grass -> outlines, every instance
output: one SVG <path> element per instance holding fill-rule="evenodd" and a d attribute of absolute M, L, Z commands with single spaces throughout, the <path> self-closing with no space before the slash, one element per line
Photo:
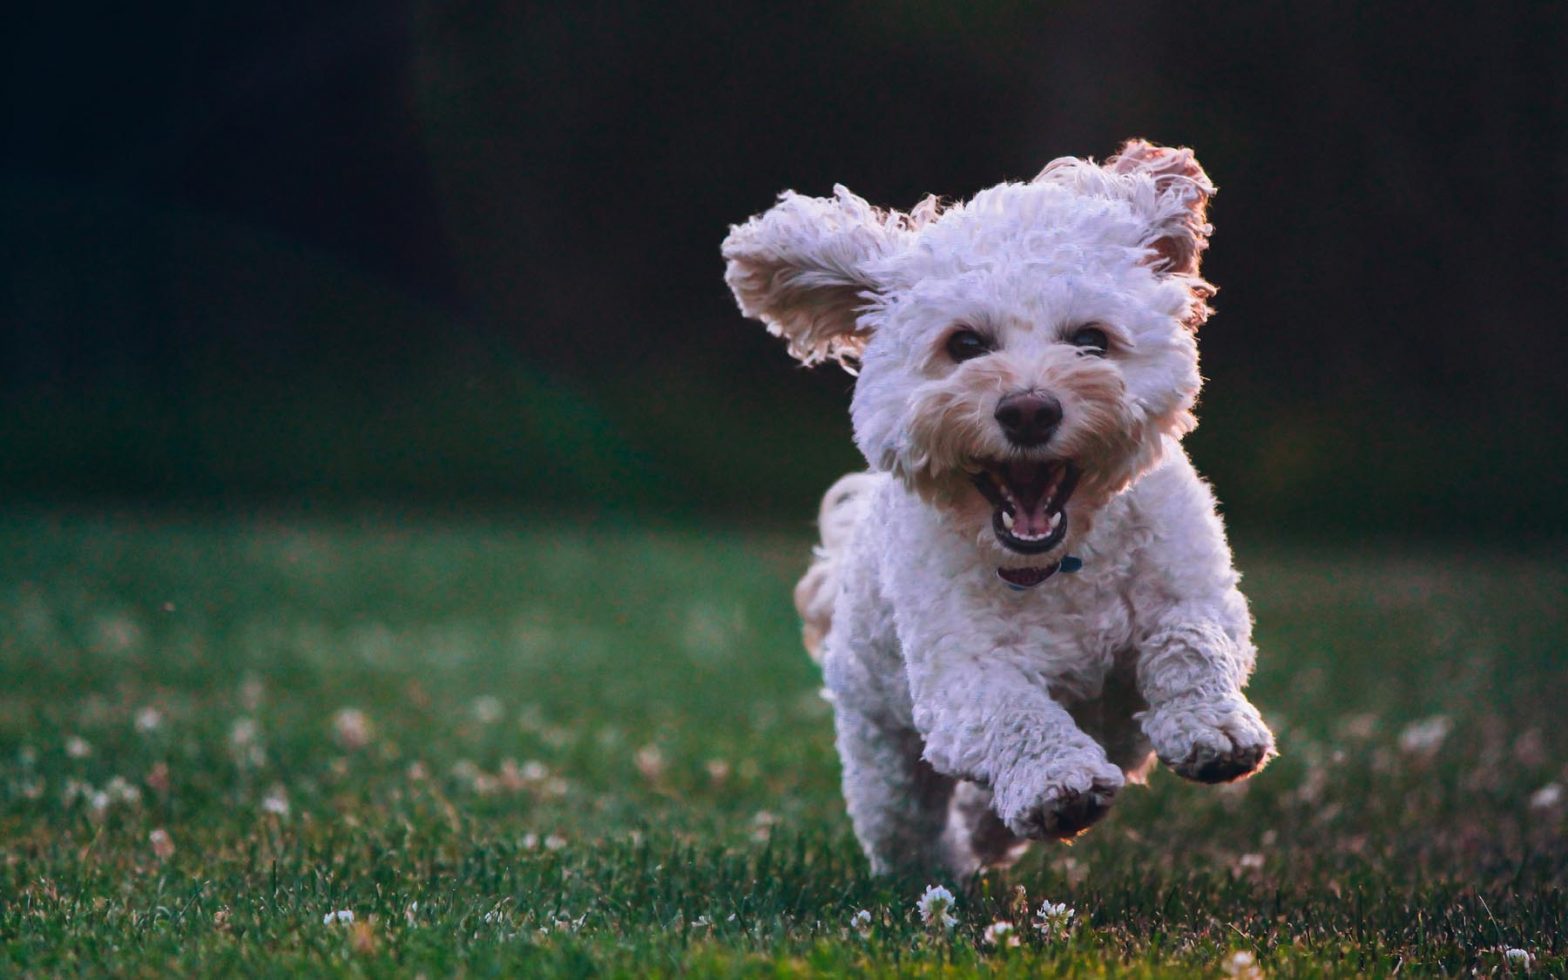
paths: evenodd
<path fill-rule="evenodd" d="M 798 640 L 787 592 L 809 546 L 807 538 L 496 522 L 169 519 L 14 513 L 0 526 L 0 971 L 9 974 L 745 974 L 1248 975 L 1238 951 L 1275 976 L 1506 972 L 1505 947 L 1527 950 L 1539 975 L 1568 971 L 1568 828 L 1545 786 L 1568 782 L 1563 568 L 1554 558 L 1241 545 L 1264 656 L 1251 692 L 1279 730 L 1284 756 L 1256 781 L 1226 790 L 1190 786 L 1162 772 L 1075 846 L 1038 847 L 1014 872 L 959 888 L 952 932 L 925 928 L 913 909 L 926 880 L 869 880 L 841 810 L 829 712 Z M 1049 899 L 1075 908 L 1074 929 L 1047 938 L 1028 927 L 1029 908 Z M 1021 946 L 994 950 L 981 935 L 999 917 L 1018 923 Z"/>

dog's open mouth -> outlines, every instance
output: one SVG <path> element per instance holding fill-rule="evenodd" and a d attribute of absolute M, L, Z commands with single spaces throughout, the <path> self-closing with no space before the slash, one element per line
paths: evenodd
<path fill-rule="evenodd" d="M 1014 460 L 987 464 L 971 478 L 979 491 L 994 507 L 992 527 L 999 542 L 1006 548 L 1019 554 L 1036 555 L 1048 552 L 1060 544 L 1067 532 L 1068 521 L 1065 507 L 1075 488 L 1079 474 L 1077 468 L 1068 460 Z"/>

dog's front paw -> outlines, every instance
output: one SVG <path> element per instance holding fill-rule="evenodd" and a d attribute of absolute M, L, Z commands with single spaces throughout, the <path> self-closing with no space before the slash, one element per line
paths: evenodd
<path fill-rule="evenodd" d="M 1161 761 L 1182 777 L 1205 783 L 1230 782 L 1247 776 L 1259 770 L 1275 753 L 1274 737 L 1254 706 L 1238 694 L 1211 699 L 1191 699 L 1165 705 L 1148 713 L 1143 720 L 1143 727 Z"/>
<path fill-rule="evenodd" d="M 1121 770 L 1103 760 L 1071 762 L 1061 761 L 1019 774 L 1004 791 L 999 791 L 995 798 L 996 811 L 1011 832 L 1020 837 L 1036 839 L 1069 839 L 1078 835 L 1104 816 L 1125 781 Z"/>

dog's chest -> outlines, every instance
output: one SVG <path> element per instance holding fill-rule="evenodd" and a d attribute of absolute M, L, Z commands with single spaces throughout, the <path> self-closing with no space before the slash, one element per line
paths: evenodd
<path fill-rule="evenodd" d="M 987 610 L 982 631 L 993 647 L 1025 670 L 1042 677 L 1058 697 L 1068 701 L 1099 698 L 1106 677 L 1133 647 L 1133 617 L 1129 605 L 1121 599 L 1113 583 L 1091 576 L 1057 575 L 1025 593 L 991 589 L 976 598 L 976 605 Z"/>
<path fill-rule="evenodd" d="M 1059 573 L 1029 591 L 1013 592 L 989 569 L 964 563 L 947 564 L 932 555 L 904 569 L 903 583 L 893 589 L 894 619 L 905 656 L 925 660 L 1003 660 L 1027 675 L 1043 680 L 1058 698 L 1070 702 L 1100 697 L 1106 677 L 1133 648 L 1134 615 L 1111 571 L 1086 569 L 1072 575 Z"/>

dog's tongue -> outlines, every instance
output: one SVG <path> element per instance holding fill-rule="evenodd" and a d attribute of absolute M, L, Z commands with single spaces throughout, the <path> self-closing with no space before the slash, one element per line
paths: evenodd
<path fill-rule="evenodd" d="M 1015 461 L 1006 466 L 1004 477 L 1015 504 L 1012 533 L 1025 536 L 1036 536 L 1048 533 L 1052 527 L 1047 508 L 1054 489 L 1053 467 L 1035 462 Z"/>

